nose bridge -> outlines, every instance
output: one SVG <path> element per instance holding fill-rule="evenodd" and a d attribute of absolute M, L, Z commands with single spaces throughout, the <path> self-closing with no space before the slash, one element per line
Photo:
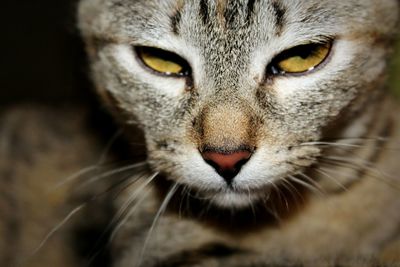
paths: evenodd
<path fill-rule="evenodd" d="M 250 107 L 242 100 L 235 98 L 222 97 L 205 105 L 198 119 L 198 131 L 200 136 L 199 140 L 201 149 L 206 149 L 210 148 L 222 152 L 227 152 L 244 149 L 252 149 L 254 146 L 254 138 L 253 115 Z"/>
<path fill-rule="evenodd" d="M 205 105 L 197 120 L 198 124 L 197 128 L 199 138 L 197 138 L 200 152 L 205 162 L 214 168 L 217 173 L 225 180 L 228 185 L 232 184 L 236 176 L 252 155 L 256 148 L 255 140 L 257 125 L 255 125 L 254 115 L 249 105 L 243 100 L 231 96 L 233 95 L 225 95 L 225 97 L 212 101 Z"/>
<path fill-rule="evenodd" d="M 231 35 L 233 33 L 219 32 L 215 35 L 219 36 L 211 39 L 207 46 L 203 47 L 202 55 L 204 59 L 204 74 L 207 80 L 212 81 L 212 87 L 215 92 L 230 90 L 235 90 L 239 89 L 243 79 L 246 79 L 250 64 L 250 49 L 249 44 L 240 42 L 237 34 L 228 39 L 225 34 Z M 231 41 L 235 39 L 235 43 Z"/>

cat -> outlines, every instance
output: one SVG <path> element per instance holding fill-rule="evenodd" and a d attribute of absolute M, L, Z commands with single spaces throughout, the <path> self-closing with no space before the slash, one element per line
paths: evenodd
<path fill-rule="evenodd" d="M 387 256 L 389 250 L 400 251 L 398 236 L 400 217 L 399 179 L 397 175 L 399 152 L 394 149 L 399 133 L 398 106 L 384 90 L 386 63 L 393 35 L 397 27 L 399 1 L 301 1 L 250 0 L 246 1 L 212 0 L 189 1 L 169 0 L 164 1 L 82 0 L 79 11 L 79 24 L 90 54 L 93 77 L 99 93 L 117 114 L 124 114 L 126 122 L 136 124 L 144 133 L 147 151 L 147 162 L 151 170 L 148 179 L 132 190 L 132 195 L 139 195 L 134 211 L 127 215 L 114 240 L 115 266 L 271 266 L 293 264 L 359 264 L 387 257 L 390 264 L 400 264 L 398 256 Z"/>
<path fill-rule="evenodd" d="M 330 1 L 298 0 L 145 0 L 81 0 L 78 13 L 79 27 L 87 46 L 92 76 L 98 94 L 123 127 L 127 146 L 145 148 L 146 158 L 144 163 L 135 157 L 130 158 L 130 176 L 107 181 L 120 187 L 118 197 L 103 202 L 94 213 L 82 217 L 85 221 L 112 205 L 115 211 L 105 229 L 107 245 L 111 252 L 111 267 L 161 266 L 400 266 L 400 181 L 398 164 L 400 153 L 398 142 L 400 135 L 399 105 L 386 89 L 386 74 L 394 37 L 398 28 L 400 6 L 397 0 Z M 73 178 L 85 171 L 83 162 L 90 162 L 103 153 L 95 136 L 78 133 L 83 126 L 76 122 L 81 113 L 77 112 L 62 120 L 38 119 L 54 126 L 38 127 L 50 136 L 40 142 L 51 143 L 50 163 L 42 167 L 46 171 L 56 168 L 59 177 L 61 169 L 53 166 L 69 166 L 65 169 L 82 169 Z M 66 254 L 42 266 L 61 262 L 66 266 L 78 266 L 67 256 L 73 253 L 61 248 Z M 101 178 L 111 175 L 106 172 L 85 181 L 108 192 Z M 71 232 L 49 219 L 44 219 L 61 230 L 61 245 L 67 240 Z M 75 136 L 76 144 L 70 147 L 62 136 Z M 62 222 L 66 222 L 83 207 L 78 205 Z M 52 117 L 45 112 L 35 116 L 41 118 Z M 68 160 L 57 158 L 60 150 Z M 18 118 L 30 118 L 29 111 Z M 14 131 L 22 136 L 26 131 Z"/>

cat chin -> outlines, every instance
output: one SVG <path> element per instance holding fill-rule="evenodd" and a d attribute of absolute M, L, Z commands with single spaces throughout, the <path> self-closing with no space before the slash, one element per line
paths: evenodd
<path fill-rule="evenodd" d="M 215 206 L 226 209 L 243 209 L 251 207 L 254 203 L 259 201 L 260 197 L 259 195 L 250 193 L 246 194 L 244 193 L 240 193 L 230 192 L 228 193 L 219 193 L 215 195 L 211 198 L 211 201 Z"/>

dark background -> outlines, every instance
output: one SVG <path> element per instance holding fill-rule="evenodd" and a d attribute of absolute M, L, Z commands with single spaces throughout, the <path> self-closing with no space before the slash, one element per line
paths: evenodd
<path fill-rule="evenodd" d="M 77 0 L 5 0 L 0 12 L 1 49 L 0 60 L 0 107 L 22 102 L 39 102 L 57 105 L 71 105 L 86 101 L 91 94 L 89 87 L 87 66 L 82 43 L 76 25 L 75 17 Z"/>

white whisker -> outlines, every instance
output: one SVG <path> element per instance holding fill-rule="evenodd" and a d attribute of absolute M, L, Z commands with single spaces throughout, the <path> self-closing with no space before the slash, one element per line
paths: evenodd
<path fill-rule="evenodd" d="M 294 197 L 294 193 L 295 194 L 301 198 L 303 201 L 304 199 L 304 197 L 294 185 L 289 181 L 288 177 L 285 177 L 281 180 L 283 181 L 282 186 L 286 188 Z"/>
<path fill-rule="evenodd" d="M 335 165 L 352 169 L 356 171 L 363 169 L 368 171 L 367 174 L 370 177 L 383 182 L 390 186 L 400 190 L 399 182 L 396 178 L 389 174 L 384 172 L 376 167 L 373 163 L 367 161 L 361 160 L 354 160 L 353 158 L 337 157 L 321 157 L 321 160 L 325 160 L 330 164 L 335 164 Z"/>
<path fill-rule="evenodd" d="M 293 181 L 305 187 L 311 191 L 315 193 L 321 194 L 324 195 L 323 192 L 322 192 L 316 188 L 312 185 L 300 179 L 299 179 L 292 175 L 289 175 L 288 178 Z"/>
<path fill-rule="evenodd" d="M 188 194 L 187 196 L 188 191 L 188 187 L 189 186 L 185 185 L 182 190 L 181 192 L 181 196 L 180 201 L 178 214 L 179 218 L 182 218 L 182 209 L 183 203 L 186 198 L 187 201 Z"/>
<path fill-rule="evenodd" d="M 39 245 L 33 252 L 31 255 L 32 256 L 33 256 L 40 251 L 40 250 L 55 233 L 63 226 L 77 213 L 87 205 L 87 203 L 84 203 L 74 209 L 58 224 L 45 236 Z"/>
<path fill-rule="evenodd" d="M 151 190 L 146 190 L 138 200 L 129 210 L 129 211 L 124 217 L 114 228 L 109 238 L 109 242 L 112 242 L 115 238 L 120 229 L 121 229 L 132 216 L 137 210 L 143 202 L 149 195 L 151 192 Z M 130 205 L 132 203 L 131 201 Z M 113 224 L 116 222 L 112 223 Z"/>
<path fill-rule="evenodd" d="M 327 169 L 320 167 L 315 167 L 314 170 L 319 173 L 323 175 L 331 180 L 344 190 L 347 191 L 348 191 L 348 188 L 346 187 L 336 179 L 328 173 L 329 171 L 329 169 Z"/>
<path fill-rule="evenodd" d="M 152 224 L 147 234 L 145 241 L 144 241 L 142 250 L 139 258 L 138 265 L 139 267 L 142 262 L 146 249 L 146 248 L 156 226 L 161 216 L 165 211 L 170 201 L 177 190 L 178 186 L 178 182 L 174 182 L 176 183 L 171 187 L 169 191 L 165 197 L 160 207 L 155 216 Z"/>
<path fill-rule="evenodd" d="M 101 154 L 97 163 L 97 165 L 100 165 L 104 163 L 107 159 L 107 155 L 115 142 L 118 138 L 122 135 L 123 131 L 122 129 L 119 129 L 111 138 L 107 144 L 105 146 Z"/>
<path fill-rule="evenodd" d="M 344 143 L 334 142 L 308 142 L 300 144 L 300 146 L 333 146 L 342 147 L 357 148 L 364 147 L 364 146 L 357 144 Z"/>
<path fill-rule="evenodd" d="M 59 223 L 48 232 L 48 233 L 43 239 L 39 245 L 34 251 L 32 254 L 32 256 L 36 254 L 47 242 L 58 230 L 62 227 L 76 214 L 81 210 L 87 206 L 92 202 L 96 200 L 107 193 L 108 193 L 113 190 L 115 186 L 112 186 L 105 191 L 91 197 L 89 200 L 73 209 L 72 211 L 68 213 L 66 217 Z"/>
<path fill-rule="evenodd" d="M 312 184 L 312 186 L 313 186 L 319 191 L 321 192 L 319 193 L 325 194 L 326 194 L 326 193 L 322 187 L 313 179 L 309 176 L 304 173 L 299 173 L 300 177 L 301 176 Z"/>
<path fill-rule="evenodd" d="M 121 227 L 121 226 L 125 224 L 128 219 L 129 219 L 136 209 L 136 206 L 142 202 L 140 200 L 144 201 L 145 197 L 142 197 L 134 206 L 122 220 L 121 219 L 126 211 L 129 207 L 138 197 L 147 186 L 156 178 L 159 173 L 157 172 L 148 178 L 146 182 L 139 186 L 129 197 L 124 203 L 111 221 L 107 229 L 108 230 L 119 221 L 120 221 L 114 229 L 112 234 L 111 235 L 110 240 L 111 242 L 114 238 L 116 234 Z"/>
<path fill-rule="evenodd" d="M 295 191 L 297 195 L 301 196 L 297 189 L 289 182 L 288 182 L 286 177 L 282 179 L 282 185 L 294 198 L 295 193 L 294 193 Z M 286 199 L 288 198 L 284 198 L 286 210 L 288 211 L 290 209 L 288 200 Z M 293 189 L 294 187 L 294 191 Z"/>
<path fill-rule="evenodd" d="M 135 169 L 146 166 L 147 163 L 145 162 L 140 162 L 135 164 L 134 164 L 118 168 L 90 178 L 77 187 L 77 191 L 78 190 L 102 179 L 105 178 L 112 176 L 116 174 Z"/>
<path fill-rule="evenodd" d="M 330 141 L 335 142 L 351 141 L 354 142 L 367 142 L 384 141 L 389 141 L 390 139 L 389 137 L 377 136 L 373 136 L 369 137 L 355 137 L 343 138 L 333 139 Z"/>
<path fill-rule="evenodd" d="M 96 163 L 96 165 L 89 166 L 80 170 L 77 172 L 63 179 L 62 180 L 62 181 L 53 186 L 49 191 L 54 191 L 67 184 L 79 178 L 83 175 L 99 168 L 99 167 Z"/>
<path fill-rule="evenodd" d="M 113 144 L 123 132 L 120 128 L 111 138 L 110 140 L 105 146 L 98 160 L 95 164 L 86 167 L 69 176 L 65 178 L 60 182 L 53 186 L 50 190 L 51 191 L 57 190 L 59 188 L 79 178 L 83 175 L 87 173 L 97 169 L 106 161 L 107 155 Z"/>
<path fill-rule="evenodd" d="M 304 142 L 298 145 L 299 146 L 321 146 L 351 148 L 362 148 L 367 146 L 371 144 L 372 143 L 379 143 L 393 141 L 390 137 L 386 137 L 376 136 L 378 137 L 354 138 L 343 138 L 339 139 L 323 140 Z M 383 149 L 396 150 L 400 149 L 400 147 L 393 148 L 379 147 L 379 149 Z"/>

